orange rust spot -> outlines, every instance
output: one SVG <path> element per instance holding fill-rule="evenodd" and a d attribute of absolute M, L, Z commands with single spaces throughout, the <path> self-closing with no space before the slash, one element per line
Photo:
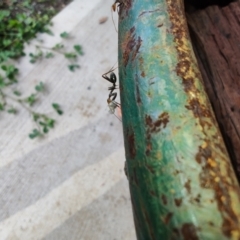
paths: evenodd
<path fill-rule="evenodd" d="M 156 192 L 155 192 L 151 190 L 150 193 L 151 196 L 157 197 L 157 196 Z"/>
<path fill-rule="evenodd" d="M 169 116 L 167 112 L 163 112 L 160 116 L 159 114 L 159 119 L 162 121 L 163 125 L 164 129 L 169 121 Z"/>
<path fill-rule="evenodd" d="M 151 150 L 152 150 L 152 144 L 150 143 L 148 143 L 146 149 L 146 155 L 149 155 Z"/>
<path fill-rule="evenodd" d="M 146 134 L 146 152 L 145 150 L 146 155 L 149 155 L 152 149 L 151 136 L 154 132 L 155 133 L 162 131 L 160 130 L 166 127 L 168 122 L 169 122 L 169 116 L 167 112 L 163 112 L 163 113 L 159 115 L 158 119 L 155 121 L 154 122 L 150 115 L 146 115 L 145 118 L 145 123 L 147 127 Z"/>
<path fill-rule="evenodd" d="M 175 205 L 178 207 L 181 206 L 182 202 L 182 198 L 175 198 L 174 201 L 175 201 Z"/>
<path fill-rule="evenodd" d="M 201 198 L 201 195 L 199 193 L 196 198 L 193 199 L 198 203 L 200 203 L 201 199 L 200 201 Z"/>
<path fill-rule="evenodd" d="M 146 115 L 145 120 L 146 124 L 150 127 L 152 127 L 153 123 L 153 121 L 150 115 Z"/>
<path fill-rule="evenodd" d="M 215 162 L 214 160 L 210 158 L 209 157 L 207 161 L 210 166 L 214 168 L 215 167 L 217 166 L 216 160 Z"/>
<path fill-rule="evenodd" d="M 167 205 L 167 200 L 166 195 L 162 194 L 162 198 L 161 196 L 163 204 L 166 205 Z"/>
<path fill-rule="evenodd" d="M 123 13 L 125 10 L 125 15 L 127 16 L 130 9 L 131 9 L 132 5 L 132 0 L 115 0 L 114 4 L 112 5 L 112 9 L 115 13 L 116 9 L 117 9 L 119 16 L 120 14 L 123 19 L 123 16 L 124 18 Z"/>
<path fill-rule="evenodd" d="M 184 186 L 186 189 L 189 195 L 191 192 L 191 186 L 190 185 L 191 181 L 189 178 L 188 180 L 184 185 Z"/>
<path fill-rule="evenodd" d="M 140 37 L 138 36 L 136 39 L 135 32 L 135 28 L 134 26 L 126 33 L 125 37 L 122 42 L 121 46 L 123 54 L 123 63 L 126 68 L 131 56 L 131 60 L 133 61 L 136 57 L 138 53 L 141 46 L 142 41 Z"/>
<path fill-rule="evenodd" d="M 139 79 L 137 73 L 135 76 L 136 85 L 135 83 L 136 89 L 136 95 L 137 99 L 136 99 L 138 104 L 141 104 L 142 103 L 140 95 L 139 84 Z"/>
<path fill-rule="evenodd" d="M 197 230 L 195 226 L 191 223 L 187 223 L 183 224 L 183 225 L 181 229 L 181 232 L 183 236 L 183 239 L 186 240 L 197 240 L 199 239 L 197 235 Z"/>
<path fill-rule="evenodd" d="M 127 132 L 127 136 L 129 151 L 129 157 L 132 159 L 134 159 L 136 155 L 136 151 L 135 140 L 134 132 L 132 130 L 128 130 Z"/>
<path fill-rule="evenodd" d="M 174 213 L 170 212 L 165 216 L 164 221 L 165 222 L 163 223 L 168 224 L 171 219 L 173 215 L 173 214 Z"/>
<path fill-rule="evenodd" d="M 196 98 L 189 100 L 189 105 L 188 105 L 185 107 L 189 110 L 192 110 L 194 115 L 196 118 L 205 117 L 209 117 L 211 116 L 211 112 L 210 111 L 205 105 L 201 104 L 197 98 Z"/>
<path fill-rule="evenodd" d="M 210 226 L 214 226 L 214 223 L 210 221 L 209 220 L 209 224 Z"/>
<path fill-rule="evenodd" d="M 213 159 L 215 153 L 211 150 L 209 142 L 206 141 L 206 145 L 205 148 L 199 147 L 199 150 L 196 156 L 196 160 L 199 164 L 203 165 L 203 171 L 199 174 L 200 186 L 204 188 L 212 189 L 214 193 L 214 199 L 210 199 L 212 203 L 216 203 L 223 220 L 222 229 L 224 235 L 231 238 L 231 232 L 236 229 L 239 223 L 238 217 L 237 216 L 233 209 L 231 197 L 229 191 L 229 178 L 232 174 L 231 172 L 225 176 L 222 173 L 220 167 Z M 221 161 L 227 161 L 224 157 Z M 230 172 L 230 167 L 228 169 Z M 238 230 L 239 232 L 239 227 Z"/>
<path fill-rule="evenodd" d="M 142 71 L 141 74 L 142 77 L 145 77 L 146 76 L 144 71 Z"/>

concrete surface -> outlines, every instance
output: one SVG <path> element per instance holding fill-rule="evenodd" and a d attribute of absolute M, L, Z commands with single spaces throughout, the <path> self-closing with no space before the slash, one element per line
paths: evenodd
<path fill-rule="evenodd" d="M 69 48 L 75 44 L 82 44 L 85 55 L 78 60 L 82 68 L 73 73 L 67 69 L 67 61 L 60 55 L 56 55 L 53 59 L 45 60 L 33 65 L 28 63 L 29 60 L 23 59 L 17 63 L 21 71 L 18 89 L 26 96 L 33 91 L 35 85 L 41 81 L 47 85 L 47 92 L 41 100 L 36 105 L 36 111 L 45 112 L 57 120 L 57 125 L 45 139 L 29 140 L 28 133 L 35 127 L 27 111 L 18 107 L 19 111 L 17 116 L 1 113 L 0 126 L 1 131 L 0 136 L 0 240 L 33 240 L 37 239 L 54 240 L 76 240 L 81 239 L 88 240 L 131 240 L 135 239 L 135 233 L 132 217 L 132 213 L 127 180 L 123 170 L 125 158 L 124 153 L 121 122 L 114 116 L 109 114 L 106 101 L 108 94 L 109 83 L 102 79 L 101 75 L 110 69 L 117 62 L 117 35 L 111 17 L 111 0 L 75 0 L 53 19 L 54 24 L 53 29 L 55 36 L 39 35 L 38 39 L 44 40 L 42 45 L 51 47 L 60 41 L 59 33 L 65 31 L 70 33 L 71 38 L 63 41 Z M 64 112 L 64 116 L 58 117 L 51 107 L 52 101 L 60 104 Z M 30 45 L 26 47 L 26 51 L 30 52 L 38 41 L 34 40 Z M 99 24 L 99 20 L 107 15 L 108 19 L 104 24 Z M 118 13 L 113 13 L 116 22 Z"/>

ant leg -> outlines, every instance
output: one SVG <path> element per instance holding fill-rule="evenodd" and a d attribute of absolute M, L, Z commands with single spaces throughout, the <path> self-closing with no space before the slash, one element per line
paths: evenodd
<path fill-rule="evenodd" d="M 117 93 L 110 93 L 109 95 L 109 99 L 112 101 L 114 101 L 116 99 L 117 95 Z"/>
<path fill-rule="evenodd" d="M 106 75 L 107 73 L 102 75 L 103 78 L 108 81 L 112 83 L 113 84 L 115 84 L 117 80 L 116 75 L 112 72 L 111 71 L 110 78 L 107 76 Z"/>

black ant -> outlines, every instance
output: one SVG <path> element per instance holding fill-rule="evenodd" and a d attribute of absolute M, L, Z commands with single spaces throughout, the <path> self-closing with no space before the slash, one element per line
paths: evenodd
<path fill-rule="evenodd" d="M 112 113 L 114 114 L 116 108 L 119 107 L 119 109 L 121 105 L 115 101 L 116 97 L 117 97 L 117 93 L 113 91 L 117 89 L 116 81 L 117 83 L 117 78 L 114 72 L 112 71 L 115 69 L 109 69 L 111 70 L 107 72 L 102 75 L 103 78 L 108 81 L 112 83 L 113 85 L 107 89 L 110 91 L 107 101 L 109 108 L 110 113 Z M 110 73 L 110 77 L 109 77 L 106 75 Z"/>

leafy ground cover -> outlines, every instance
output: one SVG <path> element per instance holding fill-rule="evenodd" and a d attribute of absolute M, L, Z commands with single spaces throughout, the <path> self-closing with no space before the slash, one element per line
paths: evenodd
<path fill-rule="evenodd" d="M 24 49 L 24 44 L 36 36 L 38 32 L 53 34 L 49 29 L 50 21 L 53 16 L 70 2 L 70 0 L 18 0 L 6 0 L 0 2 L 0 33 L 1 37 L 0 46 L 0 64 L 1 68 L 0 83 L 0 111 L 12 114 L 17 114 L 18 110 L 12 103 L 13 101 L 30 113 L 34 122 L 36 123 L 36 128 L 28 135 L 31 139 L 42 136 L 47 133 L 53 127 L 56 121 L 45 114 L 36 112 L 32 107 L 37 100 L 39 95 L 45 90 L 45 84 L 41 82 L 35 86 L 34 92 L 27 97 L 21 98 L 22 93 L 16 90 L 16 86 L 18 82 L 17 78 L 19 71 L 9 60 L 25 56 Z M 36 51 L 29 54 L 29 61 L 33 64 L 40 59 L 53 57 L 55 53 L 63 55 L 69 62 L 68 69 L 73 72 L 80 66 L 77 63 L 77 57 L 83 55 L 82 47 L 79 45 L 74 45 L 71 52 L 65 52 L 63 43 L 59 43 L 50 48 L 46 48 L 43 46 L 36 46 Z M 64 114 L 59 104 L 55 103 L 52 103 L 52 108 L 60 115 Z M 68 37 L 68 33 L 63 31 L 60 36 L 66 40 Z M 14 85 L 13 91 L 11 95 L 9 90 Z"/>

